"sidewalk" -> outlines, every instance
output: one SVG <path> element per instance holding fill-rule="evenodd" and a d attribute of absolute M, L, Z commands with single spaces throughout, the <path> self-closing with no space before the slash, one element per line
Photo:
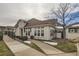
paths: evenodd
<path fill-rule="evenodd" d="M 34 43 L 42 49 L 45 53 L 49 55 L 58 54 L 65 53 L 61 51 L 47 44 L 36 40 L 32 40 L 33 44 Z"/>
<path fill-rule="evenodd" d="M 77 53 L 75 52 L 71 53 L 63 53 L 59 54 L 49 55 L 52 56 L 77 56 Z"/>
<path fill-rule="evenodd" d="M 22 43 L 12 39 L 6 35 L 5 36 L 4 34 L 3 39 L 5 43 L 14 54 L 14 55 L 19 56 L 44 56 L 44 54 L 28 46 Z"/>

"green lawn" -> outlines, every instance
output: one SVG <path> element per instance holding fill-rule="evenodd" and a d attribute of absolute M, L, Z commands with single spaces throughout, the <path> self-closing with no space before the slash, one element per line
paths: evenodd
<path fill-rule="evenodd" d="M 0 41 L 0 56 L 13 56 L 13 54 L 8 48 L 5 44 L 4 41 Z"/>
<path fill-rule="evenodd" d="M 59 45 L 53 46 L 65 52 L 77 52 L 77 48 L 74 43 L 70 42 L 61 42 L 59 43 L 57 44 Z"/>
<path fill-rule="evenodd" d="M 56 45 L 50 45 L 52 46 L 64 52 L 68 53 L 73 52 L 77 52 L 77 47 L 74 45 L 76 44 L 68 40 L 66 40 L 60 39 L 62 40 L 57 40 L 47 41 L 49 42 L 53 42 L 51 41 L 56 42 L 59 44 L 55 46 Z M 39 41 L 44 42 L 42 40 Z M 51 44 L 47 44 L 49 45 Z M 44 41 L 45 41 L 45 40 L 44 39 Z"/>

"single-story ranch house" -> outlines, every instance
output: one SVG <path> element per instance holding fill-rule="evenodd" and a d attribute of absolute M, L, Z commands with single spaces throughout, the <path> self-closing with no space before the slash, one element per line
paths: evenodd
<path fill-rule="evenodd" d="M 69 26 L 68 27 L 66 30 L 66 38 L 70 39 L 74 39 L 79 38 L 79 22 L 76 23 Z"/>
<path fill-rule="evenodd" d="M 57 19 L 52 19 L 41 21 L 34 18 L 33 18 L 27 21 L 20 19 L 15 26 L 15 35 L 18 36 L 28 36 L 26 37 L 30 38 L 30 36 L 34 36 L 35 39 L 50 40 L 52 39 L 55 38 L 55 25 L 58 32 L 56 33 L 58 38 L 61 38 L 62 36 L 62 27 L 57 21 Z M 59 26 L 58 27 L 58 25 L 59 25 Z M 59 30 L 58 31 L 58 29 L 59 29 Z"/>
<path fill-rule="evenodd" d="M 4 34 L 10 32 L 14 32 L 14 26 L 0 26 L 0 32 L 2 32 Z"/>
<path fill-rule="evenodd" d="M 22 19 L 19 19 L 13 28 L 13 26 L 0 26 L 0 32 L 6 33 L 9 32 L 14 32 L 16 36 L 27 36 L 29 39 L 32 35 L 35 39 L 47 40 L 51 40 L 55 38 L 62 38 L 63 33 L 62 35 L 62 28 L 63 30 L 62 25 L 60 25 L 57 21 L 57 19 L 50 19 L 42 21 L 34 18 L 31 19 L 26 21 Z M 72 24 L 71 25 L 67 27 L 66 32 L 66 38 L 69 39 L 75 39 L 79 37 L 79 21 L 78 23 Z"/>

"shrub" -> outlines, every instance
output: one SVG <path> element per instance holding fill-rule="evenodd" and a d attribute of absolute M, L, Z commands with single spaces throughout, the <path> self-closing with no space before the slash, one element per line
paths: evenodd
<path fill-rule="evenodd" d="M 24 41 L 28 39 L 28 37 L 27 36 L 23 36 L 20 38 Z"/>
<path fill-rule="evenodd" d="M 0 32 L 0 42 L 3 38 L 3 34 L 4 33 Z"/>
<path fill-rule="evenodd" d="M 15 38 L 15 33 L 13 32 L 8 31 L 7 35 L 12 38 Z"/>
<path fill-rule="evenodd" d="M 30 39 L 34 39 L 34 36 L 30 36 Z"/>
<path fill-rule="evenodd" d="M 26 36 L 14 36 L 17 38 L 24 41 L 28 39 L 28 37 Z"/>

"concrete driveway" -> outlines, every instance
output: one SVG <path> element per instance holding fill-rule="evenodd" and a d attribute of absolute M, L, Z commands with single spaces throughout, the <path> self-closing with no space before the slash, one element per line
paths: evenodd
<path fill-rule="evenodd" d="M 44 54 L 30 47 L 29 46 L 15 40 L 11 38 L 6 35 L 5 36 L 4 34 L 3 39 L 5 43 L 8 47 L 14 54 L 14 55 L 19 56 L 44 56 Z"/>
<path fill-rule="evenodd" d="M 61 51 L 45 43 L 40 41 L 34 40 L 31 41 L 36 44 L 38 46 L 48 55 L 58 54 L 65 53 Z"/>

